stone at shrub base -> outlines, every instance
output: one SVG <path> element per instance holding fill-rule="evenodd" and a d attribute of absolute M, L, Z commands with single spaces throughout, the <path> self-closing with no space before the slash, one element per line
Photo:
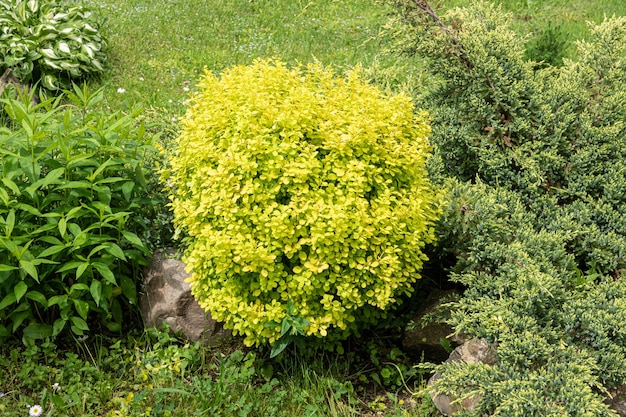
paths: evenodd
<path fill-rule="evenodd" d="M 144 272 L 143 290 L 140 299 L 140 305 L 145 327 L 153 327 L 162 328 L 163 322 L 167 324 L 173 333 L 181 333 L 184 337 L 193 342 L 201 340 L 204 344 L 215 344 L 230 336 L 230 331 L 223 329 L 222 325 L 211 318 L 210 313 L 204 311 L 192 296 L 190 286 L 186 281 L 189 276 L 185 270 L 185 265 L 182 261 L 173 258 L 173 251 L 155 252 L 151 262 Z"/>
<path fill-rule="evenodd" d="M 626 399 L 626 384 L 618 387 L 610 393 L 606 400 L 606 404 L 615 412 L 621 417 L 626 417 L 626 401 L 623 400 Z"/>
<path fill-rule="evenodd" d="M 476 363 L 481 362 L 490 365 L 494 365 L 497 352 L 497 345 L 491 345 L 484 339 L 473 338 L 455 349 L 450 355 L 446 362 Z M 463 410 L 472 410 L 478 405 L 481 400 L 481 396 L 475 396 L 465 399 L 459 403 L 454 402 L 455 399 L 443 394 L 438 394 L 434 391 L 430 391 L 430 395 L 437 409 L 443 414 L 447 416 L 454 416 Z M 440 376 L 437 372 L 428 381 L 429 386 L 433 385 Z"/>
<path fill-rule="evenodd" d="M 441 339 L 447 339 L 451 345 L 455 347 L 465 342 L 462 336 L 453 335 L 454 329 L 449 325 L 445 323 L 436 322 L 431 322 L 426 325 L 422 325 L 423 318 L 427 315 L 435 312 L 441 303 L 453 297 L 461 295 L 455 290 L 438 290 L 436 289 L 431 291 L 420 309 L 415 313 L 411 319 L 416 324 L 414 328 L 405 331 L 402 343 L 403 351 L 414 357 L 419 358 L 423 355 L 424 359 L 431 362 L 443 362 L 449 356 L 449 352 L 442 346 Z"/>

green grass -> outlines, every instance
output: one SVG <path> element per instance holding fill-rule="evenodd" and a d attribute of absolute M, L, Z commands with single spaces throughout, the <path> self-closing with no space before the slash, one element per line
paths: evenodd
<path fill-rule="evenodd" d="M 369 388 L 366 394 L 359 381 L 367 372 L 352 372 L 357 359 L 323 354 L 295 355 L 291 353 L 271 362 L 261 353 L 254 351 L 242 352 L 236 345 L 222 346 L 218 349 L 208 349 L 195 344 L 183 344 L 166 333 L 151 330 L 140 334 L 132 334 L 117 341 L 99 336 L 83 341 L 75 341 L 72 349 L 61 348 L 50 342 L 28 348 L 11 345 L 0 347 L 0 415 L 9 417 L 27 416 L 29 406 L 40 404 L 46 416 L 225 416 L 291 417 L 295 416 L 380 417 L 414 417 L 430 415 L 431 405 L 405 400 L 394 391 L 377 393 Z M 419 386 L 423 380 L 416 380 Z"/>
<path fill-rule="evenodd" d="M 436 415 L 428 401 L 417 395 L 412 398 L 404 386 L 379 384 L 383 367 L 352 352 L 334 358 L 327 355 L 306 359 L 291 355 L 275 361 L 267 360 L 267 353 L 240 353 L 237 346 L 225 349 L 211 349 L 184 344 L 157 331 L 113 340 L 95 336 L 85 342 L 70 342 L 63 346 L 45 344 L 37 348 L 25 348 L 17 343 L 0 347 L 0 414 L 4 416 L 28 416 L 27 404 L 42 404 L 46 416 L 133 416 L 137 415 L 174 416 L 204 415 L 215 416 L 368 416 L 387 417 Z M 175 120 L 184 112 L 186 100 L 203 70 L 218 72 L 232 65 L 251 63 L 255 58 L 278 56 L 287 63 L 307 63 L 318 60 L 340 71 L 360 63 L 367 68 L 376 67 L 379 74 L 400 84 L 411 75 L 413 61 L 383 54 L 384 40 L 378 36 L 388 9 L 373 0 L 153 0 L 71 0 L 92 6 L 104 19 L 103 32 L 108 37 L 111 60 L 107 72 L 99 82 L 105 86 L 106 104 L 112 110 L 126 110 L 136 103 L 142 103 L 149 108 L 147 117 L 166 123 L 160 129 L 170 136 L 176 133 Z M 566 41 L 587 36 L 586 20 L 598 22 L 606 15 L 626 15 L 626 3 L 621 0 L 588 1 L 584 0 L 510 0 L 502 2 L 504 9 L 514 12 L 516 30 L 530 35 L 540 33 L 548 24 L 558 27 Z M 420 391 L 425 383 L 418 375 L 407 382 L 411 390 Z M 443 8 L 466 4 L 467 0 L 441 1 Z"/>
<path fill-rule="evenodd" d="M 502 9 L 513 14 L 513 29 L 520 33 L 528 36 L 531 42 L 533 37 L 539 36 L 548 27 L 555 28 L 560 32 L 562 39 L 566 42 L 564 56 L 569 58 L 573 57 L 575 52 L 574 41 L 589 38 L 588 22 L 599 23 L 606 17 L 626 15 L 626 2 L 619 0 L 600 0 L 596 1 L 574 0 L 501 0 L 493 2 L 501 5 Z M 441 5 L 443 10 L 468 4 L 467 0 L 442 0 Z"/>
<path fill-rule="evenodd" d="M 369 66 L 381 58 L 378 36 L 379 28 L 385 18 L 385 8 L 375 4 L 375 0 L 321 0 L 317 1 L 227 0 L 204 1 L 196 0 L 177 1 L 159 0 L 149 2 L 136 0 L 82 1 L 96 10 L 106 19 L 103 32 L 110 40 L 111 66 L 103 81 L 108 88 L 110 106 L 115 107 L 135 101 L 165 109 L 175 114 L 182 114 L 184 101 L 188 95 L 186 89 L 192 89 L 198 76 L 205 69 L 216 72 L 237 64 L 248 64 L 257 58 L 278 56 L 288 63 L 308 63 L 317 60 L 341 69 L 360 63 Z M 127 91 L 121 95 L 116 92 L 120 88 Z"/>

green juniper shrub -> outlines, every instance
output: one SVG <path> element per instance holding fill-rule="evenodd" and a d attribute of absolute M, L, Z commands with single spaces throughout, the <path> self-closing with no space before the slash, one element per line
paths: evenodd
<path fill-rule="evenodd" d="M 120 331 L 125 315 L 136 308 L 139 268 L 145 264 L 149 251 L 139 238 L 146 224 L 141 213 L 147 203 L 143 159 L 153 151 L 144 127 L 134 123 L 135 112 L 129 115 L 100 113 L 94 109 L 102 98 L 102 89 L 93 93 L 75 86 L 73 90 L 65 93 L 68 104 L 61 105 L 61 98 L 45 100 L 35 107 L 27 100 L 1 99 L 9 124 L 0 128 L 0 334 L 3 339 L 11 334 L 22 335 L 25 341 L 58 335 L 64 328 L 79 336 L 88 330 L 92 321 L 113 331 Z"/>
<path fill-rule="evenodd" d="M 499 343 L 496 366 L 476 364 L 460 367 L 445 363 L 439 367 L 442 377 L 436 384 L 439 391 L 460 396 L 482 394 L 482 403 L 467 415 L 547 416 L 612 416 L 601 394 L 626 382 L 626 286 L 624 282 L 626 259 L 626 112 L 625 17 L 611 18 L 591 28 L 591 40 L 577 42 L 578 60 L 537 69 L 535 63 L 524 58 L 524 40 L 507 27 L 511 17 L 497 7 L 481 2 L 467 8 L 458 8 L 435 20 L 436 12 L 424 2 L 394 2 L 400 9 L 396 22 L 406 28 L 405 36 L 396 36 L 399 51 L 419 53 L 427 62 L 433 81 L 419 99 L 433 117 L 433 143 L 437 146 L 429 170 L 451 190 L 449 204 L 439 225 L 439 250 L 457 256 L 449 278 L 466 286 L 463 298 L 450 304 L 450 323 L 460 332 Z"/>
<path fill-rule="evenodd" d="M 438 215 L 440 194 L 429 182 L 424 165 L 431 149 L 426 139 L 430 131 L 423 111 L 414 116 L 412 102 L 405 94 L 387 95 L 362 80 L 357 69 L 340 78 L 319 65 L 289 69 L 279 61 L 258 61 L 249 66 L 236 66 L 217 77 L 207 71 L 191 101 L 171 163 L 171 171 L 164 173 L 171 187 L 175 224 L 186 233 L 189 246 L 185 259 L 192 273 L 192 291 L 200 304 L 237 333 L 245 335 L 247 344 L 273 343 L 282 336 L 344 337 L 357 332 L 360 326 L 376 323 L 401 295 L 411 292 L 420 275 L 424 246 L 434 240 L 433 225 Z"/>
<path fill-rule="evenodd" d="M 0 0 L 0 11 L 0 73 L 9 68 L 22 83 L 32 83 L 41 82 L 41 86 L 49 90 L 58 90 L 71 85 L 69 81 L 100 73 L 104 70 L 107 43 L 99 31 L 99 24 L 92 12 L 82 6 L 67 7 L 53 0 Z"/>

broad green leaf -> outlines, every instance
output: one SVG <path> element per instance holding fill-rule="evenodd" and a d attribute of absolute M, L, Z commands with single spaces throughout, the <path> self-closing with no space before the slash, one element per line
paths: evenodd
<path fill-rule="evenodd" d="M 86 244 L 89 240 L 89 234 L 84 231 L 83 231 L 77 235 L 76 236 L 73 242 L 73 247 L 77 249 Z"/>
<path fill-rule="evenodd" d="M 79 266 L 83 264 L 83 262 L 77 261 L 72 261 L 67 263 L 60 268 L 59 267 L 58 272 L 63 272 L 74 269 L 78 268 Z"/>
<path fill-rule="evenodd" d="M 15 293 L 9 293 L 9 294 L 5 296 L 3 300 L 0 303 L 0 311 L 4 310 L 7 307 L 17 302 L 17 299 Z"/>
<path fill-rule="evenodd" d="M 270 354 L 270 358 L 274 358 L 275 357 L 284 351 L 286 347 L 290 344 L 291 340 L 291 338 L 287 337 L 282 337 L 276 341 L 272 346 Z"/>
<path fill-rule="evenodd" d="M 14 289 L 14 293 L 16 298 L 16 302 L 19 302 L 20 300 L 28 290 L 28 286 L 24 281 L 20 281 L 15 285 Z"/>
<path fill-rule="evenodd" d="M 106 184 L 111 184 L 119 182 L 126 181 L 126 179 L 122 177 L 105 177 L 107 178 L 103 178 L 94 183 L 95 184 L 99 185 Z"/>
<path fill-rule="evenodd" d="M 127 181 L 121 186 L 122 193 L 124 197 L 127 202 L 130 202 L 132 196 L 132 192 L 136 184 L 132 181 Z"/>
<path fill-rule="evenodd" d="M 80 316 L 86 320 L 88 315 L 89 310 L 89 306 L 87 302 L 78 299 L 74 299 L 73 301 L 75 309 Z"/>
<path fill-rule="evenodd" d="M 145 246 L 141 240 L 135 233 L 128 231 L 122 231 L 124 238 L 128 240 L 131 244 L 139 248 L 144 248 Z"/>
<path fill-rule="evenodd" d="M 0 264 L 0 272 L 6 272 L 15 270 L 19 269 L 17 267 L 3 264 Z"/>
<path fill-rule="evenodd" d="M 60 220 L 59 218 L 58 226 L 59 232 L 62 238 L 66 239 L 66 234 L 67 224 L 65 218 L 61 218 Z"/>
<path fill-rule="evenodd" d="M 117 285 L 117 282 L 113 273 L 107 265 L 103 263 L 99 262 L 93 262 L 92 265 L 100 274 L 103 278 L 112 284 Z"/>
<path fill-rule="evenodd" d="M 25 297 L 34 301 L 46 308 L 48 307 L 48 301 L 45 296 L 41 293 L 37 291 L 28 291 L 25 296 Z"/>
<path fill-rule="evenodd" d="M 94 182 L 99 175 L 107 168 L 110 166 L 115 164 L 113 160 L 110 158 L 99 166 L 94 172 L 87 177 L 88 181 Z"/>
<path fill-rule="evenodd" d="M 86 181 L 71 181 L 63 184 L 55 188 L 58 190 L 67 189 L 89 189 L 93 186 L 90 182 Z"/>
<path fill-rule="evenodd" d="M 16 331 L 27 318 L 32 317 L 32 312 L 27 310 L 23 310 L 18 313 L 13 313 L 12 317 L 13 321 L 13 332 L 15 333 Z M 20 306 L 18 306 L 18 307 L 14 312 L 18 310 Z"/>
<path fill-rule="evenodd" d="M 54 336 L 58 335 L 62 331 L 65 326 L 67 322 L 67 320 L 60 318 L 58 318 L 53 324 L 53 329 L 52 336 Z"/>
<path fill-rule="evenodd" d="M 102 293 L 102 286 L 100 281 L 95 279 L 91 282 L 90 288 L 90 292 L 97 306 L 100 306 L 100 302 Z"/>
<path fill-rule="evenodd" d="M 43 236 L 39 238 L 39 242 L 40 241 L 51 244 L 52 245 L 59 245 L 63 246 L 64 244 L 63 242 L 56 237 L 52 236 Z"/>
<path fill-rule="evenodd" d="M 137 292 L 135 283 L 129 278 L 123 275 L 120 278 L 120 285 L 122 289 L 122 294 L 127 297 L 131 304 L 137 304 Z"/>
<path fill-rule="evenodd" d="M 82 154 L 73 156 L 67 164 L 66 167 L 69 170 L 84 166 L 97 166 L 97 162 L 91 159 L 96 153 L 89 153 L 87 154 Z M 88 188 L 92 185 L 86 181 L 71 181 L 70 183 L 64 184 L 61 188 L 75 188 L 75 186 L 84 188 Z"/>
<path fill-rule="evenodd" d="M 10 237 L 13 231 L 15 224 L 15 210 L 11 209 L 7 215 L 5 222 L 5 235 L 7 238 Z"/>
<path fill-rule="evenodd" d="M 57 305 L 62 306 L 66 304 L 68 297 L 67 295 L 58 295 L 56 296 L 52 296 L 48 301 L 48 307 L 50 307 L 54 305 Z"/>
<path fill-rule="evenodd" d="M 135 176 L 139 183 L 144 189 L 147 188 L 147 182 L 145 178 L 141 164 L 138 164 L 135 169 Z"/>
<path fill-rule="evenodd" d="M 58 183 L 59 179 L 65 172 L 65 168 L 61 167 L 53 170 L 48 173 L 45 177 L 37 181 L 30 186 L 24 190 L 34 198 L 35 193 L 39 190 L 44 188 L 54 183 Z"/>
<path fill-rule="evenodd" d="M 79 225 L 75 223 L 67 223 L 67 228 L 74 237 L 78 236 L 81 232 L 82 231 Z"/>
<path fill-rule="evenodd" d="M 31 324 L 24 328 L 23 331 L 24 335 L 32 339 L 43 339 L 52 336 L 53 331 L 53 327 L 49 325 L 45 324 Z"/>
<path fill-rule="evenodd" d="M 35 266 L 31 261 L 27 261 L 23 259 L 20 259 L 19 263 L 20 265 L 20 269 L 32 277 L 38 282 L 39 282 L 38 274 L 37 270 Z"/>
<path fill-rule="evenodd" d="M 111 311 L 113 318 L 116 323 L 121 323 L 123 319 L 123 312 L 121 306 L 121 305 L 117 299 L 113 299 L 111 303 Z"/>
<path fill-rule="evenodd" d="M 8 178 L 4 177 L 2 180 L 3 184 L 7 187 L 15 194 L 19 196 L 20 194 L 21 196 L 21 192 L 19 188 L 15 183 L 15 182 Z"/>
<path fill-rule="evenodd" d="M 0 237 L 0 246 L 5 248 L 9 253 L 17 258 L 18 258 L 22 255 L 20 250 L 13 240 L 9 239 L 5 237 Z"/>
<path fill-rule="evenodd" d="M 83 274 L 90 266 L 90 263 L 88 262 L 84 262 L 77 268 L 76 273 L 76 279 L 79 279 Z"/>
<path fill-rule="evenodd" d="M 8 239 L 10 237 L 13 231 L 15 224 L 15 210 L 11 209 L 7 215 L 5 222 L 5 235 Z"/>
<path fill-rule="evenodd" d="M 49 234 L 49 232 L 51 232 L 56 233 L 57 225 L 54 223 L 50 223 L 38 228 L 31 233 L 31 236 L 35 236 L 45 234 Z M 40 238 L 45 236 L 42 236 L 38 239 L 42 239 Z"/>
<path fill-rule="evenodd" d="M 98 197 L 99 200 L 106 205 L 110 205 L 112 195 L 109 187 L 106 187 L 100 186 L 97 191 Z"/>
<path fill-rule="evenodd" d="M 10 201 L 10 198 L 7 192 L 4 188 L 0 188 L 0 200 L 5 204 L 3 205 L 8 206 Z"/>
<path fill-rule="evenodd" d="M 126 258 L 122 250 L 117 244 L 111 242 L 107 242 L 103 244 L 105 246 L 105 250 L 115 257 L 124 261 L 126 261 Z"/>
<path fill-rule="evenodd" d="M 88 331 L 89 329 L 88 325 L 87 324 L 83 318 L 75 316 L 73 316 L 72 318 L 71 316 L 71 321 L 74 326 L 83 331 Z"/>
<path fill-rule="evenodd" d="M 86 284 L 82 283 L 74 283 L 70 288 L 70 294 L 71 294 L 75 291 L 88 291 L 89 289 L 89 288 Z"/>
<path fill-rule="evenodd" d="M 66 249 L 68 247 L 65 245 L 56 245 L 49 247 L 42 251 L 38 256 L 38 258 L 44 258 L 58 253 Z"/>

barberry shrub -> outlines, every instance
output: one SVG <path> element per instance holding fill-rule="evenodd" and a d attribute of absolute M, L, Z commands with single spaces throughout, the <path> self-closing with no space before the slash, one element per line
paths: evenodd
<path fill-rule="evenodd" d="M 219 321 L 245 337 L 246 344 L 273 343 L 281 336 L 281 323 L 298 323 L 305 335 L 323 337 L 332 332 L 337 339 L 358 331 L 360 326 L 376 323 L 401 295 L 412 292 L 425 258 L 423 246 L 434 241 L 434 223 L 438 217 L 440 195 L 428 180 L 425 166 L 429 153 L 427 116 L 423 111 L 416 114 L 409 96 L 385 94 L 362 79 L 357 68 L 340 78 L 318 64 L 290 69 L 278 60 L 260 60 L 249 66 L 238 66 L 225 71 L 220 77 L 206 72 L 184 118 L 176 152 L 171 157 L 171 170 L 167 174 L 176 226 L 187 234 L 188 248 L 185 259 L 192 274 L 191 281 L 193 296 Z"/>
<path fill-rule="evenodd" d="M 460 332 L 499 343 L 496 365 L 473 364 L 469 366 L 440 365 L 436 390 L 459 398 L 480 393 L 482 402 L 467 415 L 546 416 L 595 416 L 612 415 L 602 395 L 626 382 L 626 231 L 626 112 L 625 17 L 612 18 L 590 28 L 590 40 L 577 42 L 578 59 L 554 66 L 525 59 L 524 39 L 508 28 L 511 17 L 492 5 L 483 2 L 452 10 L 439 19 L 425 1 L 394 1 L 401 12 L 395 26 L 402 51 L 418 54 L 428 62 L 430 84 L 419 98 L 432 115 L 434 154 L 429 171 L 439 180 L 451 175 L 449 204 L 438 227 L 441 256 L 451 253 L 457 256 L 450 278 L 466 287 L 463 298 L 451 304 L 450 322 Z"/>

